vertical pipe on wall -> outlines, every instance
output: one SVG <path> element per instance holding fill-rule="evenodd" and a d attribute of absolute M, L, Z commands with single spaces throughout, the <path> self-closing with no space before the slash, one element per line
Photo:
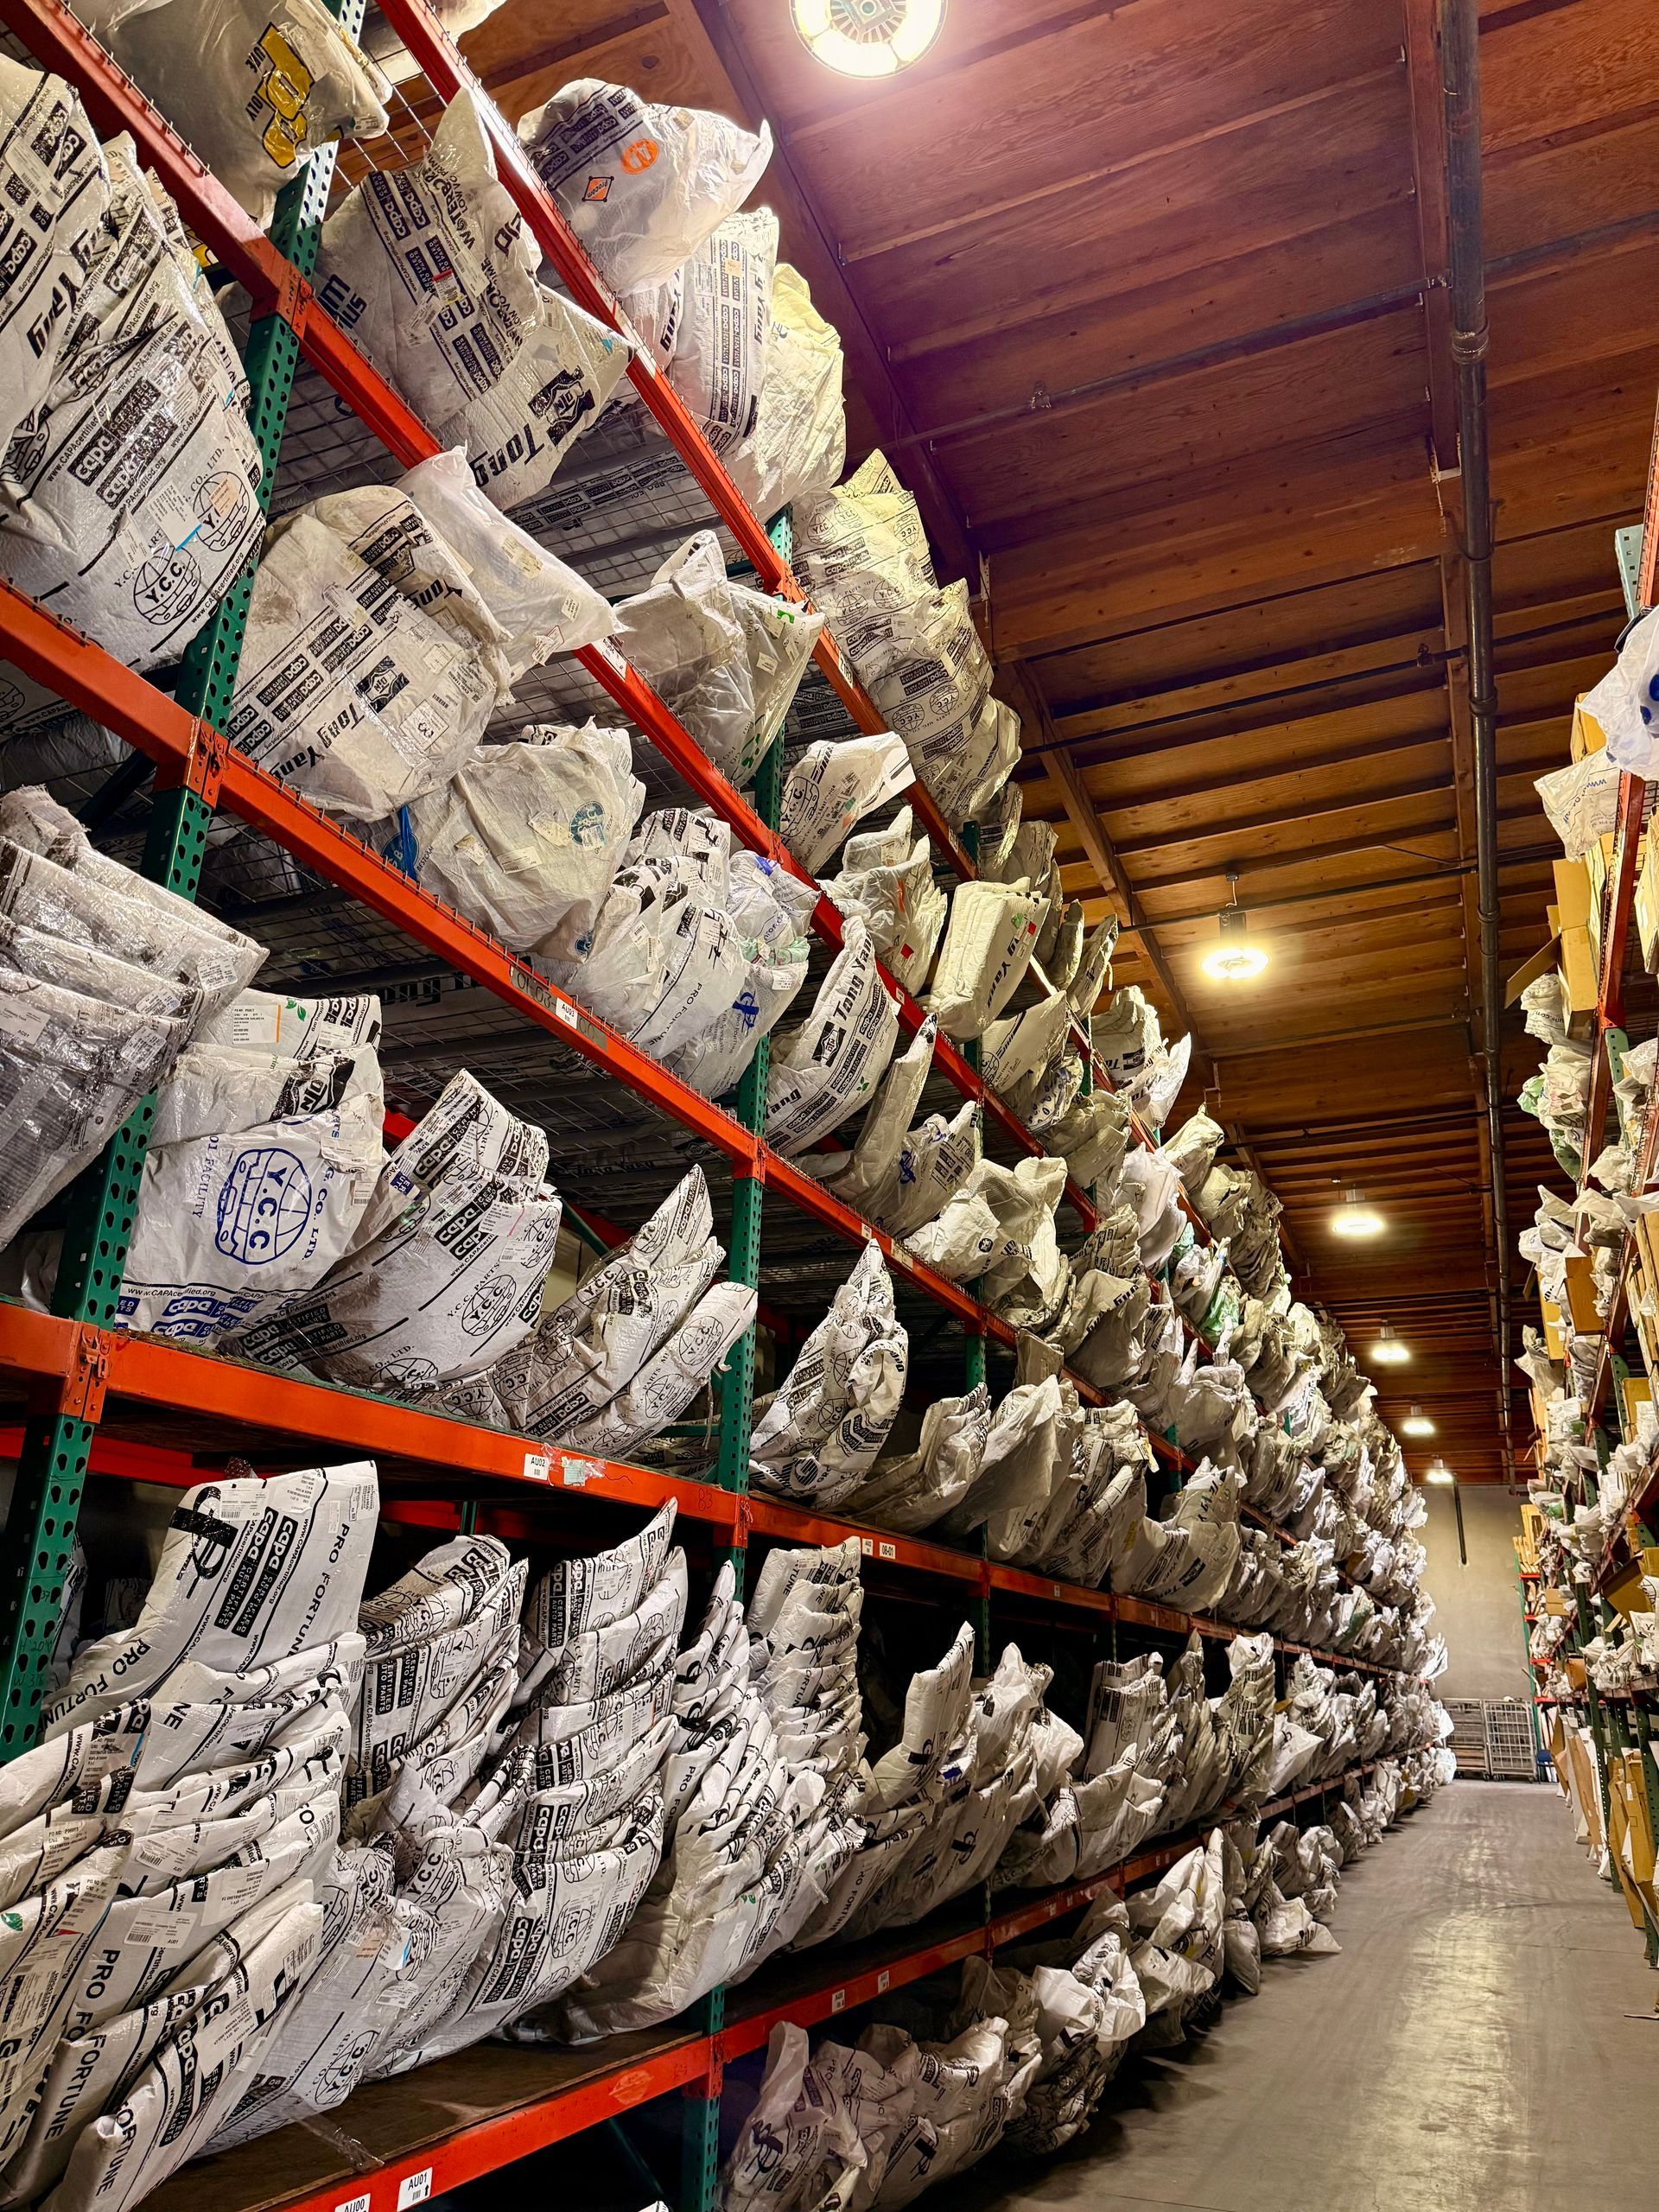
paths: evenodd
<path fill-rule="evenodd" d="M 1489 339 L 1484 293 L 1478 0 L 1442 0 L 1440 37 L 1450 240 L 1450 277 L 1462 494 L 1469 707 L 1474 747 L 1482 1027 L 1494 1234 L 1497 1261 L 1498 1337 L 1504 1456 L 1512 1476 L 1510 1257 L 1503 1119 L 1497 821 L 1497 705 L 1492 583 L 1492 530 L 1486 370 Z"/>

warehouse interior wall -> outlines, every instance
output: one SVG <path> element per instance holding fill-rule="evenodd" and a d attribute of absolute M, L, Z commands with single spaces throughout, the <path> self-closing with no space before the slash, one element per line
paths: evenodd
<path fill-rule="evenodd" d="M 1461 1491 L 1467 1561 L 1460 1561 L 1452 1490 L 1432 1485 L 1426 1487 L 1429 1517 L 1419 1534 L 1429 1556 L 1425 1583 L 1438 1609 L 1435 1624 L 1446 1637 L 1448 1653 L 1448 1670 L 1435 1687 L 1442 1699 L 1527 1698 L 1532 1691 L 1525 1663 L 1513 1539 L 1519 1533 L 1518 1493 L 1499 1485 L 1465 1485 Z"/>

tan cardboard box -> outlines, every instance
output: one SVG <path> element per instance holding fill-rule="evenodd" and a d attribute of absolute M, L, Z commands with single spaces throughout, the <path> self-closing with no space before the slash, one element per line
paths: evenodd
<path fill-rule="evenodd" d="M 1605 734 L 1594 716 L 1586 710 L 1581 696 L 1574 703 L 1571 733 L 1571 759 L 1575 762 L 1582 760 L 1589 753 L 1604 749 L 1605 743 Z"/>

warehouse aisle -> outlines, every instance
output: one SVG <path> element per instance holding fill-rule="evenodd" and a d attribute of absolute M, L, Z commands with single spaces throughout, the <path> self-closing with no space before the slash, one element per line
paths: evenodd
<path fill-rule="evenodd" d="M 1189 2053 L 1133 2067 L 1080 2145 L 1017 2188 L 1007 2166 L 969 2178 L 972 2212 L 1103 2212 L 1152 2206 L 1185 2212 L 1652 2212 L 1654 2170 L 1645 2127 L 1609 2128 L 1608 2113 L 1649 2111 L 1659 2054 L 1658 1980 L 1647 1971 L 1622 1901 L 1599 1884 L 1572 1840 L 1567 1810 L 1551 1788 L 1458 1782 L 1367 1857 L 1344 1884 L 1335 1928 L 1343 1955 L 1268 1966 L 1259 1998 L 1230 2001 L 1211 2033 Z"/>

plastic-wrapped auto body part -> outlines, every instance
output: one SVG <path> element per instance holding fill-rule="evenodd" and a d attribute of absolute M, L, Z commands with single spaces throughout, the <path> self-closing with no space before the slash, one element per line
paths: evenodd
<path fill-rule="evenodd" d="M 846 842 L 840 874 L 823 881 L 823 892 L 844 917 L 860 918 L 868 928 L 877 955 L 900 986 L 915 992 L 925 980 L 947 918 L 949 899 L 933 877 L 931 849 L 926 835 L 915 833 L 912 810 L 907 804 L 881 830 L 853 836 Z"/>
<path fill-rule="evenodd" d="M 714 1282 L 675 1331 L 628 1384 L 597 1415 L 570 1431 L 568 1440 L 577 1449 L 607 1456 L 624 1455 L 681 1418 L 754 1319 L 759 1296 L 754 1289 L 729 1281 Z"/>
<path fill-rule="evenodd" d="M 360 343 L 444 443 L 464 446 L 478 484 L 505 510 L 544 489 L 575 437 L 596 419 L 628 366 L 627 341 L 538 280 L 539 255 L 522 215 L 501 181 L 476 98 L 464 86 L 444 109 L 423 158 L 398 170 L 372 170 L 324 224 L 315 284 L 327 311 Z"/>
<path fill-rule="evenodd" d="M 773 282 L 765 373 L 753 431 L 725 455 L 728 475 L 754 512 L 767 521 L 797 500 L 827 490 L 838 480 L 844 465 L 846 445 L 842 354 L 838 331 L 815 309 L 806 280 L 787 263 L 779 263 Z"/>
<path fill-rule="evenodd" d="M 749 196 L 772 156 L 772 137 L 766 124 L 753 135 L 711 111 L 652 105 L 630 88 L 589 79 L 570 82 L 519 123 L 519 134 L 531 162 L 593 262 L 614 290 L 624 294 L 670 278 Z"/>
<path fill-rule="evenodd" d="M 118 1310 L 119 1325 L 205 1345 L 272 1317 L 310 1293 L 347 1249 L 378 1179 L 384 1160 L 384 1097 L 374 1049 L 317 1052 L 304 1061 L 244 1047 L 199 1045 L 186 1049 L 158 1099 Z"/>
<path fill-rule="evenodd" d="M 315 148 L 346 135 L 372 139 L 385 129 L 385 80 L 319 0 L 77 0 L 76 13 L 262 228 L 270 223 L 276 194 Z"/>
<path fill-rule="evenodd" d="M 513 950 L 547 961 L 578 958 L 587 948 L 644 805 L 645 788 L 632 774 L 632 741 L 626 729 L 588 724 L 583 728 L 529 727 L 514 741 L 482 746 L 446 785 L 417 801 L 409 811 L 416 874 L 422 884 Z"/>
<path fill-rule="evenodd" d="M 779 833 L 791 852 L 809 872 L 816 875 L 861 820 L 903 791 L 914 779 L 902 741 L 892 733 L 859 736 L 841 741 L 818 741 L 810 745 L 789 772 L 784 788 Z"/>
<path fill-rule="evenodd" d="M 0 60 L 0 257 L 11 273 L 0 308 L 0 450 L 8 443 L 18 423 L 41 404 L 50 387 L 73 300 L 99 249 L 99 235 L 108 212 L 112 185 L 101 147 L 77 95 L 65 81 L 4 56 Z"/>
<path fill-rule="evenodd" d="M 761 208 L 733 213 L 664 282 L 620 302 L 636 331 L 653 333 L 652 351 L 663 372 L 716 453 L 722 455 L 755 430 L 766 377 L 779 232 L 777 218 Z"/>
<path fill-rule="evenodd" d="M 1007 886 L 975 880 L 959 886 L 951 898 L 950 918 L 938 958 L 927 1004 L 947 1034 L 964 1040 L 982 1037 L 1012 997 L 1031 963 L 1046 908 L 1040 897 L 1033 897 L 1022 878 Z"/>
<path fill-rule="evenodd" d="M 228 734 L 252 760 L 325 811 L 363 823 L 378 823 L 447 783 L 475 752 L 489 719 L 510 694 L 507 638 L 452 553 L 408 496 L 389 486 L 368 486 L 320 499 L 271 526 L 256 577 Z"/>
<path fill-rule="evenodd" d="M 396 486 L 411 499 L 439 537 L 449 547 L 508 636 L 504 650 L 513 679 L 556 654 L 570 653 L 613 634 L 616 618 L 607 601 L 502 512 L 480 491 L 463 448 L 455 447 L 419 463 L 397 480 Z"/>
<path fill-rule="evenodd" d="M 892 1057 L 898 1033 L 898 1004 L 880 978 L 868 929 L 855 919 L 846 925 L 842 949 L 832 963 L 806 1022 L 780 1036 L 771 1056 L 765 1128 L 766 1141 L 785 1157 L 795 1158 L 871 1098 Z"/>
<path fill-rule="evenodd" d="M 793 559 L 797 575 L 817 604 L 825 609 L 838 631 L 861 615 L 904 607 L 938 590 L 924 525 L 914 498 L 902 485 L 880 450 L 871 452 L 851 477 L 825 493 L 802 502 L 794 517 Z"/>
<path fill-rule="evenodd" d="M 137 1625 L 79 1648 L 67 1688 L 48 1713 L 44 1733 L 52 1738 L 137 1696 L 153 1697 L 190 1667 L 242 1670 L 354 1632 L 359 1602 L 379 1504 L 373 1462 L 199 1485 L 185 1493 L 168 1525 L 156 1572 Z M 224 1618 L 223 1593 L 234 1586 L 246 1590 L 245 1604 Z"/>
<path fill-rule="evenodd" d="M 817 887 L 793 875 L 766 857 L 741 847 L 730 854 L 728 880 L 728 910 L 747 969 L 731 1001 L 709 1026 L 697 1029 L 664 1058 L 669 1069 L 706 1096 L 717 1099 L 734 1088 L 753 1059 L 761 1040 L 769 1036 L 806 982 L 810 950 L 809 922 L 817 902 Z"/>
<path fill-rule="evenodd" d="M 7 445 L 0 476 L 0 572 L 58 616 L 92 635 L 118 658 L 141 671 L 178 657 L 253 554 L 263 522 L 256 495 L 263 467 L 244 411 L 248 390 L 239 359 L 169 200 L 140 169 L 130 140 L 121 137 L 105 149 L 111 200 L 58 345 L 53 378 Z"/>
<path fill-rule="evenodd" d="M 498 1389 L 514 1423 L 533 1435 L 556 1440 L 601 1412 L 663 1344 L 713 1281 L 724 1258 L 724 1248 L 713 1234 L 712 1211 L 703 1170 L 695 1166 L 633 1236 L 589 1272 L 561 1306 L 543 1315 L 535 1332 L 498 1369 Z"/>
<path fill-rule="evenodd" d="M 901 1533 L 916 1533 L 935 1524 L 966 1496 L 978 1472 L 992 1418 L 988 1391 L 982 1383 L 961 1397 L 933 1399 L 924 1413 L 918 1450 L 896 1459 L 879 1459 L 845 1504 L 849 1514 Z"/>
<path fill-rule="evenodd" d="M 758 1486 L 828 1509 L 843 1502 L 868 1473 L 899 1409 L 908 1364 L 908 1336 L 897 1317 L 891 1279 L 880 1246 L 867 1243 L 850 1276 L 836 1291 L 827 1315 L 809 1335 L 787 1376 L 771 1397 L 757 1402 L 750 1444 L 751 1478 Z"/>
<path fill-rule="evenodd" d="M 362 1386 L 388 1385 L 413 1396 L 447 1382 L 484 1374 L 531 1332 L 539 1315 L 542 1287 L 555 1257 L 562 1205 L 543 1181 L 547 1157 L 546 1135 L 509 1114 L 464 1070 L 387 1160 L 352 1245 L 314 1294 L 245 1338 L 251 1357 L 298 1361 L 328 1376 Z"/>
<path fill-rule="evenodd" d="M 806 1163 L 836 1194 L 861 1211 L 878 1196 L 896 1188 L 900 1160 L 907 1141 L 911 1116 L 919 1102 L 930 1075 L 937 1038 L 937 1023 L 927 1016 L 904 1052 L 894 1056 L 865 1114 L 851 1150 L 819 1156 L 809 1155 Z"/>

